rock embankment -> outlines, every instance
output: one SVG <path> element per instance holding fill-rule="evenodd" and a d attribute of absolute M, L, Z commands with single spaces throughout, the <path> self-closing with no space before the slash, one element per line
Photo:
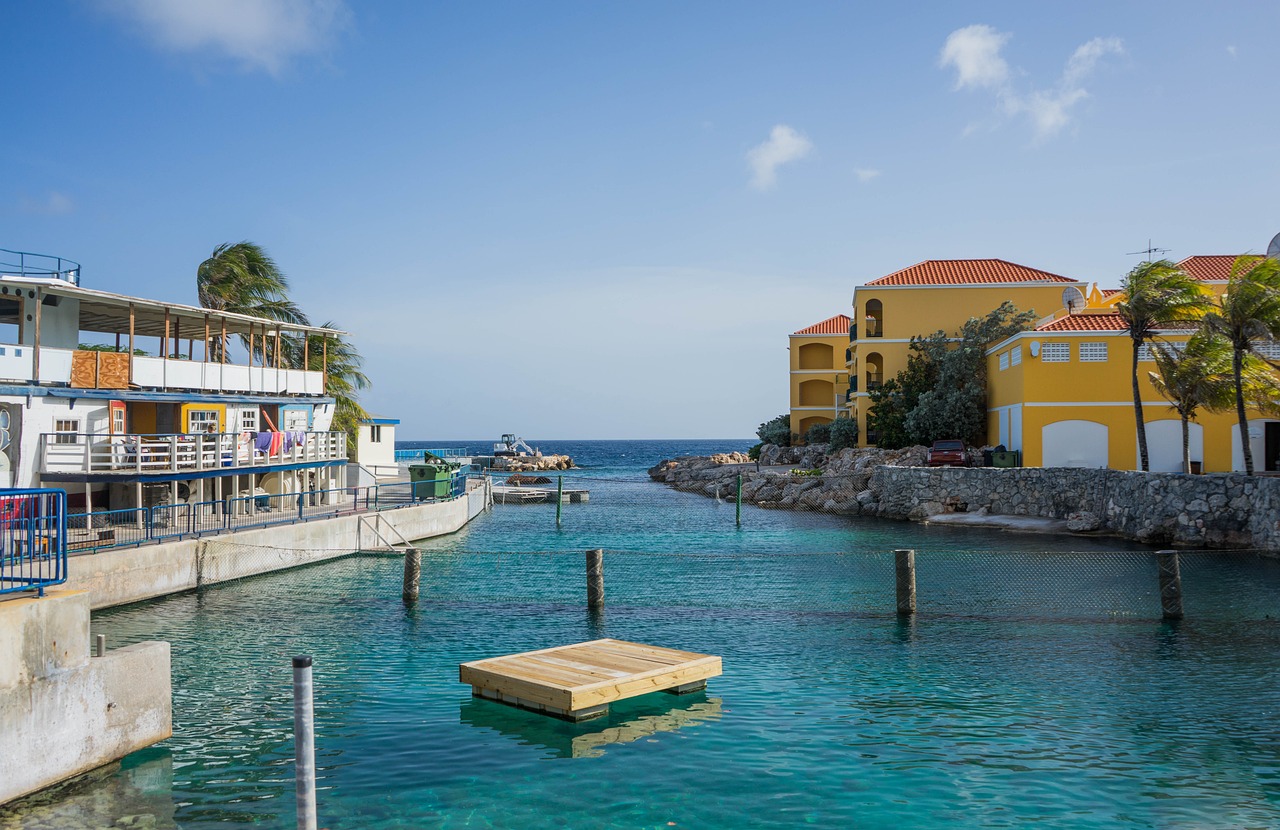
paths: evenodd
<path fill-rule="evenodd" d="M 652 479 L 685 491 L 732 497 L 739 474 L 743 478 L 743 501 L 765 507 L 818 510 L 843 514 L 926 521 L 950 514 L 968 514 L 973 520 L 956 517 L 951 523 L 977 525 L 987 515 L 999 526 L 1039 525 L 1043 529 L 1107 533 L 1146 543 L 1216 548 L 1241 548 L 1280 552 L 1280 477 L 1251 477 L 1240 474 L 1191 475 L 1074 468 L 926 468 L 923 446 L 900 450 L 850 449 L 828 454 L 824 447 L 780 448 L 765 446 L 759 464 L 742 462 L 740 454 L 666 459 L 648 471 Z M 1019 517 L 1019 522 L 1000 524 L 997 517 Z"/>
<path fill-rule="evenodd" d="M 786 448 L 767 445 L 761 451 L 759 468 L 742 453 L 719 454 L 708 457 L 683 457 L 662 461 L 648 471 L 651 478 L 681 490 L 712 496 L 726 496 L 735 492 L 738 475 L 743 476 L 743 501 L 764 507 L 805 508 L 855 515 L 879 515 L 880 494 L 873 480 L 873 470 L 883 466 L 920 466 L 924 464 L 926 449 L 918 446 L 899 450 L 864 449 L 850 448 L 829 454 L 825 445 Z"/>
<path fill-rule="evenodd" d="M 571 457 L 567 455 L 546 455 L 542 456 L 498 456 L 493 459 L 493 470 L 512 472 L 536 472 L 573 469 L 575 465 Z"/>

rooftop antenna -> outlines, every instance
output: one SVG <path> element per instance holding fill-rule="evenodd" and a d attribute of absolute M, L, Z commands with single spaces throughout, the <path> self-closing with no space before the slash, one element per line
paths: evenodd
<path fill-rule="evenodd" d="M 1129 252 L 1125 255 L 1146 255 L 1148 261 L 1152 261 L 1152 256 L 1155 254 L 1164 254 L 1170 252 L 1171 249 L 1157 248 L 1152 245 L 1151 239 L 1149 239 L 1147 249 L 1134 252 Z"/>

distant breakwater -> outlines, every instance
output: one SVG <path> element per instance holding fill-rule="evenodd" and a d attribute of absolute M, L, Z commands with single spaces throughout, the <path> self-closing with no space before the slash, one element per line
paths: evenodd
<path fill-rule="evenodd" d="M 1250 477 L 1239 474 L 1192 475 L 1070 468 L 931 468 L 924 466 L 924 447 L 899 450 L 847 449 L 828 454 L 822 445 L 804 448 L 763 447 L 759 468 L 740 453 L 678 458 L 660 462 L 648 471 L 651 478 L 683 491 L 732 498 L 741 474 L 743 501 L 760 507 L 807 510 L 915 521 L 956 512 L 995 516 L 1014 516 L 1066 521 L 1070 531 L 1111 534 L 1143 543 L 1209 548 L 1257 549 L 1280 553 L 1280 478 Z"/>

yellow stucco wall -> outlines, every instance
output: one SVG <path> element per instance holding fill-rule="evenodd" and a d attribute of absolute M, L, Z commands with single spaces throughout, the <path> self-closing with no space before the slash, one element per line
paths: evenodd
<path fill-rule="evenodd" d="M 829 422 L 843 412 L 848 384 L 846 353 L 849 343 L 847 335 L 794 335 L 790 335 L 790 383 L 789 402 L 792 433 L 802 436 L 812 424 Z"/>

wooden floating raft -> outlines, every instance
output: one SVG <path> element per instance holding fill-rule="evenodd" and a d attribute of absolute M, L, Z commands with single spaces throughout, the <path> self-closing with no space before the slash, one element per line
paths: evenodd
<path fill-rule="evenodd" d="M 494 485 L 492 489 L 494 502 L 500 504 L 555 503 L 557 499 L 557 488 L 502 485 Z M 585 489 L 564 489 L 560 495 L 562 503 L 589 503 L 589 491 Z"/>
<path fill-rule="evenodd" d="M 681 694 L 705 689 L 707 678 L 722 675 L 721 657 L 611 639 L 602 639 L 588 642 L 462 663 L 459 672 L 460 682 L 471 685 L 473 695 L 577 722 L 607 714 L 609 703 L 656 691 Z"/>

